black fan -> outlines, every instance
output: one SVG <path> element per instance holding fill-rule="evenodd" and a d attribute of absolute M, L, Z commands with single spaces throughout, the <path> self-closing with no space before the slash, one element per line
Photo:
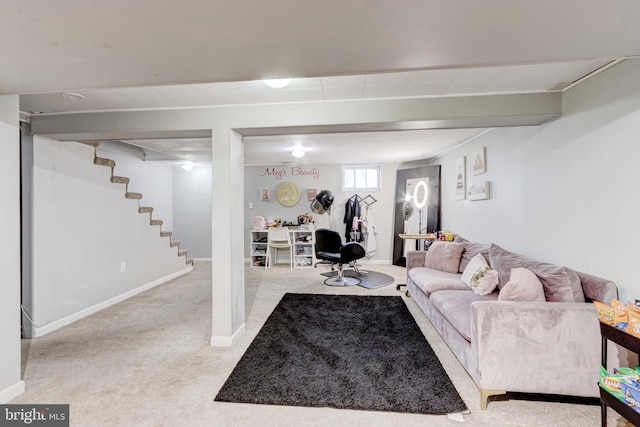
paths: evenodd
<path fill-rule="evenodd" d="M 326 212 L 326 211 L 330 211 L 330 208 L 334 200 L 334 195 L 330 191 L 326 190 L 322 190 L 317 194 L 315 198 L 311 203 L 310 207 L 313 212 L 318 214 L 322 214 Z"/>

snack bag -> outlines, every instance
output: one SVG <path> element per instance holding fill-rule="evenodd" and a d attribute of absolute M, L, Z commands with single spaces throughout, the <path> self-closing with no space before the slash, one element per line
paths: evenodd
<path fill-rule="evenodd" d="M 623 395 L 623 401 L 628 405 L 632 407 L 636 412 L 640 412 L 640 389 L 629 383 L 622 381 L 621 384 L 621 392 Z"/>
<path fill-rule="evenodd" d="M 613 307 L 598 301 L 593 301 L 593 302 L 597 309 L 598 313 L 598 317 L 601 322 L 614 326 L 616 325 L 614 320 L 616 315 L 616 311 Z"/>
<path fill-rule="evenodd" d="M 629 324 L 627 329 L 627 333 L 640 338 L 640 312 L 631 309 L 628 313 L 629 320 Z"/>
<path fill-rule="evenodd" d="M 628 311 L 626 306 L 617 299 L 612 299 L 611 304 L 615 312 L 615 315 L 613 320 L 617 328 L 626 331 L 628 326 Z"/>
<path fill-rule="evenodd" d="M 618 370 L 614 370 L 614 374 L 609 374 L 607 370 L 601 365 L 600 368 L 600 381 L 599 383 L 600 387 L 607 391 L 619 400 L 624 401 L 623 384 L 627 384 L 636 387 L 640 378 L 640 376 L 637 369 L 622 367 Z"/>

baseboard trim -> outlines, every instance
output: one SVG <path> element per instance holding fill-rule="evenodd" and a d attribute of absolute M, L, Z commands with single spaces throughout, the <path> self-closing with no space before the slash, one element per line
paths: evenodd
<path fill-rule="evenodd" d="M 41 326 L 33 326 L 34 337 L 40 337 L 83 318 L 130 298 L 136 295 L 153 288 L 168 281 L 186 274 L 194 270 L 192 265 L 186 268 L 165 276 L 141 286 L 94 305 L 70 315 Z"/>
<path fill-rule="evenodd" d="M 9 402 L 18 396 L 25 392 L 26 388 L 25 387 L 25 382 L 21 380 L 9 387 L 1 391 L 0 392 L 0 404 L 5 404 Z"/>
<path fill-rule="evenodd" d="M 212 260 L 212 258 L 194 258 L 194 261 L 207 261 L 211 262 Z"/>
<path fill-rule="evenodd" d="M 231 337 L 225 336 L 211 336 L 211 346 L 216 347 L 232 347 L 237 341 L 239 337 L 246 329 L 246 325 L 244 322 L 232 335 Z"/>

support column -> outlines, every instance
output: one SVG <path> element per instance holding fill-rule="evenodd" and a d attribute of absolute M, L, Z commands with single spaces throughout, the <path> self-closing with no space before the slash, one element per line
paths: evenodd
<path fill-rule="evenodd" d="M 242 137 L 227 126 L 222 125 L 213 129 L 212 136 L 213 151 L 212 184 L 212 330 L 211 345 L 230 347 L 245 329 L 244 284 L 244 241 L 243 224 L 244 214 L 243 210 L 244 168 Z"/>
<path fill-rule="evenodd" d="M 0 404 L 8 402 L 25 391 L 25 385 L 21 378 L 20 338 L 20 294 L 21 290 L 20 237 L 20 165 L 19 104 L 17 95 L 0 96 L 0 149 L 2 153 L 0 157 L 0 201 L 0 234 L 2 241 L 0 248 L 0 274 L 2 285 L 0 289 L 0 353 Z"/>

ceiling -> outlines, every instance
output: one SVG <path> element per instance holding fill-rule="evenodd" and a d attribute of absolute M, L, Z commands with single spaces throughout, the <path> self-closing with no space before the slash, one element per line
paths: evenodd
<path fill-rule="evenodd" d="M 470 0 L 460 3 L 423 0 L 405 0 L 402 5 L 392 0 L 299 2 L 295 0 L 250 1 L 192 0 L 185 2 L 138 0 L 115 0 L 99 5 L 68 0 L 37 0 L 6 3 L 0 16 L 0 94 L 21 94 L 20 107 L 25 115 L 56 114 L 76 112 L 176 108 L 254 104 L 413 97 L 432 97 L 561 91 L 595 71 L 620 60 L 640 54 L 640 2 L 615 0 L 604 4 L 599 0 L 543 0 L 527 3 L 504 0 Z M 340 162 L 346 157 L 373 163 L 381 159 L 402 161 L 433 157 L 486 131 L 482 129 L 417 130 L 392 132 L 297 135 L 256 135 L 245 138 L 246 164 L 291 162 L 290 148 L 301 144 L 309 153 L 300 162 L 329 163 L 333 152 L 341 151 Z M 203 162 L 210 158 L 210 141 L 199 139 L 130 141 L 148 150 L 148 159 L 185 158 Z M 278 90 L 267 88 L 260 79 L 269 77 L 295 77 L 290 87 Z M 65 92 L 81 93 L 83 100 L 69 100 L 61 96 Z M 396 151 L 408 154 L 402 159 Z"/>

